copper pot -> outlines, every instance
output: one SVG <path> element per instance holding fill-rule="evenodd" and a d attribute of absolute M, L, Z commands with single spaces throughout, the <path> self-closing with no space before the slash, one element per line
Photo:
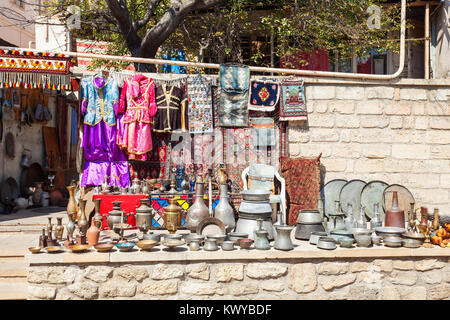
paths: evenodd
<path fill-rule="evenodd" d="M 177 230 L 181 225 L 181 216 L 182 208 L 178 205 L 176 200 L 172 198 L 170 199 L 169 200 L 169 206 L 165 207 L 164 210 L 164 223 L 167 230 L 172 234 L 176 232 Z"/>
<path fill-rule="evenodd" d="M 405 220 L 404 211 L 399 208 L 398 203 L 398 195 L 397 191 L 393 191 L 393 194 L 392 205 L 391 209 L 386 211 L 385 218 L 385 226 L 387 227 L 389 226 L 401 228 L 405 228 Z"/>

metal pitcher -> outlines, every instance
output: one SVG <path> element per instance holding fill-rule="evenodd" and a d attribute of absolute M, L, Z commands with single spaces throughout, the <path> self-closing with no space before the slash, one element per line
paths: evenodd
<path fill-rule="evenodd" d="M 150 200 L 146 199 L 140 199 L 140 207 L 136 208 L 136 227 L 141 231 L 145 233 L 151 228 L 154 214 L 152 208 L 148 206 Z"/>
<path fill-rule="evenodd" d="M 263 229 L 262 227 L 263 219 L 257 219 L 258 227 L 258 229 L 254 231 L 255 237 L 254 244 L 256 249 L 261 250 L 269 250 L 270 246 L 268 238 L 268 231 Z"/>
<path fill-rule="evenodd" d="M 277 234 L 277 235 L 274 246 L 275 249 L 287 251 L 293 249 L 293 245 L 291 239 L 291 233 L 294 227 L 292 226 L 284 225 L 280 225 L 282 226 L 277 226 L 275 227 Z"/>
<path fill-rule="evenodd" d="M 199 223 L 204 219 L 209 217 L 209 208 L 205 205 L 203 197 L 204 197 L 204 184 L 201 176 L 198 176 L 196 180 L 196 189 L 195 200 L 193 204 L 190 208 L 187 214 L 186 219 L 186 225 L 192 232 L 196 232 L 196 229 Z"/>
<path fill-rule="evenodd" d="M 235 228 L 236 224 L 235 218 L 234 211 L 228 201 L 228 184 L 220 184 L 219 189 L 220 187 L 220 198 L 219 202 L 215 208 L 214 213 L 214 217 L 222 221 L 226 225 L 228 226 L 226 232 L 229 233 Z"/>

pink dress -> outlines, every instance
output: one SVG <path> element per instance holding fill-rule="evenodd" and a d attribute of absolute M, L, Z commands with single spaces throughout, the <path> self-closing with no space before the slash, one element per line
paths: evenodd
<path fill-rule="evenodd" d="M 120 128 L 118 134 L 118 144 L 121 149 L 128 153 L 129 160 L 135 160 L 146 161 L 148 157 L 147 153 L 152 150 L 151 128 L 157 109 L 155 98 L 155 87 L 154 80 L 143 75 L 139 74 L 125 80 L 121 95 L 118 113 L 125 113 L 120 122 Z"/>

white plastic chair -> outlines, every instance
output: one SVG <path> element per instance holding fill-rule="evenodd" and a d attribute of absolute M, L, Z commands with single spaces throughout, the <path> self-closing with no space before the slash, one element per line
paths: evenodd
<path fill-rule="evenodd" d="M 281 223 L 285 223 L 286 219 L 286 197 L 285 184 L 285 180 L 278 172 L 274 167 L 264 164 L 253 164 L 243 170 L 241 177 L 243 182 L 244 190 L 248 190 L 248 180 L 247 180 L 249 173 L 251 167 L 258 169 L 259 168 L 264 170 L 267 172 L 273 172 L 273 180 L 276 178 L 281 183 L 281 189 L 279 194 L 275 194 L 270 196 L 270 203 L 280 203 L 280 209 L 282 213 L 282 219 Z M 250 189 L 261 189 L 268 190 L 272 191 L 272 187 L 263 188 L 259 187 L 254 187 L 255 183 L 251 183 Z"/>

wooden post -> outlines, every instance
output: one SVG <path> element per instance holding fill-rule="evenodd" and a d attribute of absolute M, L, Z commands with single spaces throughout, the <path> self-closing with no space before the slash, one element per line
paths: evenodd
<path fill-rule="evenodd" d="M 429 3 L 426 3 L 425 10 L 425 32 L 424 53 L 424 63 L 425 79 L 430 79 L 430 24 L 429 26 L 430 18 L 430 7 Z"/>

